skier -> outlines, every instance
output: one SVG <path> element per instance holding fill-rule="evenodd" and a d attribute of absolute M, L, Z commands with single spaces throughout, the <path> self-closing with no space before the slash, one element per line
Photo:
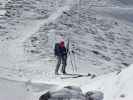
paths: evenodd
<path fill-rule="evenodd" d="M 66 70 L 67 60 L 67 51 L 68 51 L 65 46 L 64 41 L 59 42 L 61 43 L 57 43 L 56 42 L 54 51 L 56 58 L 57 56 L 57 63 L 55 71 L 55 74 L 58 75 L 58 71 L 61 64 L 62 62 L 62 68 L 61 72 L 64 74 L 66 74 Z"/>

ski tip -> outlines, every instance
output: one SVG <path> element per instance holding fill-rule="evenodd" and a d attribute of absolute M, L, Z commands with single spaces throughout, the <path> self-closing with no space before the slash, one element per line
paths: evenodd
<path fill-rule="evenodd" d="M 90 74 L 89 72 L 87 76 L 91 76 L 91 72 Z"/>
<path fill-rule="evenodd" d="M 94 73 L 91 77 L 91 79 L 95 78 L 96 76 Z"/>

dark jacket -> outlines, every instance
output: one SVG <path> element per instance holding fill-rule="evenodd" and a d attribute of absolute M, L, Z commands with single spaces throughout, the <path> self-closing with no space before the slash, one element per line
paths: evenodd
<path fill-rule="evenodd" d="M 65 47 L 61 48 L 62 47 L 59 47 L 60 55 L 63 56 L 67 56 L 67 51 Z"/>
<path fill-rule="evenodd" d="M 54 52 L 55 56 L 67 56 L 67 51 L 65 45 L 64 47 L 60 47 L 60 45 L 61 44 L 57 43 L 56 42 Z"/>

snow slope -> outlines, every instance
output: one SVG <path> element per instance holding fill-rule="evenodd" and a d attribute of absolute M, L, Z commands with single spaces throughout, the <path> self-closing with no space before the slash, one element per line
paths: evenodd
<path fill-rule="evenodd" d="M 130 67 L 123 70 L 119 73 L 115 72 L 109 74 L 103 75 L 94 79 L 89 81 L 89 79 L 87 78 L 79 78 L 67 81 L 65 79 L 64 83 L 62 80 L 60 83 L 56 84 L 48 84 L 40 82 L 26 81 L 14 81 L 1 78 L 0 79 L 1 83 L 0 84 L 0 93 L 2 94 L 0 97 L 0 99 L 5 100 L 18 100 L 19 97 L 19 100 L 38 100 L 39 96 L 40 96 L 44 93 L 51 90 L 57 90 L 64 86 L 69 86 L 71 85 L 80 86 L 84 94 L 89 91 L 100 91 L 104 93 L 104 100 L 130 100 L 133 98 L 132 94 L 133 90 L 132 86 L 133 82 L 133 65 L 130 66 Z M 57 79 L 55 82 L 56 83 Z M 80 84 L 83 83 L 82 85 Z M 15 92 L 12 92 L 13 91 Z"/>
<path fill-rule="evenodd" d="M 38 70 L 41 70 L 43 65 L 35 65 L 41 61 L 36 61 L 42 59 L 48 63 L 49 63 L 51 70 L 55 64 L 55 59 L 53 56 L 53 50 L 54 44 L 60 37 L 66 41 L 71 37 L 71 47 L 75 52 L 76 61 L 79 73 L 85 73 L 91 72 L 99 74 L 107 73 L 111 71 L 119 70 L 122 68 L 127 66 L 132 63 L 132 37 L 132 25 L 128 22 L 123 21 L 124 17 L 126 20 L 126 16 L 122 16 L 122 14 L 117 14 L 117 18 L 121 15 L 121 20 L 116 19 L 115 17 L 110 14 L 114 13 L 122 12 L 127 12 L 117 8 L 109 9 L 108 7 L 112 6 L 112 4 L 109 0 L 105 2 L 104 0 L 98 1 L 99 0 L 91 1 L 92 0 L 78 1 L 68 0 L 63 2 L 59 1 L 37 1 L 33 0 L 27 1 L 20 1 L 12 0 L 6 4 L 5 9 L 6 7 L 6 12 L 5 16 L 1 18 L 1 49 L 1 66 L 5 67 L 8 66 L 12 67 L 17 66 L 16 70 L 17 69 L 21 68 L 26 70 L 30 70 L 31 66 L 38 66 Z M 105 6 L 109 10 L 103 10 Z M 97 11 L 96 6 L 100 7 Z M 71 68 L 68 68 L 68 71 L 71 71 Z M 70 67 L 70 64 L 67 65 Z M 43 68 L 47 70 L 49 69 Z"/>
<path fill-rule="evenodd" d="M 38 100 L 39 97 L 41 92 L 43 91 L 44 92 L 49 90 L 50 89 L 56 87 L 54 86 L 58 87 L 55 85 L 53 85 L 41 83 L 30 83 L 29 81 L 25 82 L 21 81 L 7 80 L 9 79 L 0 78 L 0 100 Z"/>
<path fill-rule="evenodd" d="M 100 77 L 90 82 L 87 86 L 83 86 L 83 88 L 81 88 L 85 91 L 83 92 L 86 92 L 89 90 L 93 90 L 91 91 L 98 90 L 103 91 L 104 95 L 104 100 L 129 100 L 133 99 L 132 93 L 133 89 L 132 85 L 133 83 L 133 65 L 132 65 L 130 66 L 129 67 L 129 68 L 124 69 L 122 72 L 118 74 L 119 73 L 111 73 L 107 75 L 100 76 Z"/>
<path fill-rule="evenodd" d="M 9 85 L 9 90 L 4 93 L 1 98 L 5 98 L 5 100 L 8 100 L 6 92 L 10 94 L 10 93 L 14 88 L 14 84 L 18 90 L 23 91 L 22 95 L 27 96 L 21 100 L 27 100 L 31 97 L 35 99 L 31 93 L 27 93 L 24 89 L 28 89 L 23 86 L 29 79 L 29 82 L 39 82 L 47 84 L 54 84 L 62 86 L 67 85 L 74 85 L 83 87 L 83 91 L 87 91 L 91 89 L 91 87 L 96 90 L 99 89 L 105 93 L 105 99 L 110 98 L 112 100 L 119 98 L 133 98 L 130 94 L 132 91 L 126 94 L 122 92 L 130 87 L 126 86 L 121 90 L 120 90 L 124 83 L 121 79 L 126 76 L 124 70 L 120 75 L 110 74 L 106 74 L 109 73 L 118 71 L 119 72 L 124 68 L 128 67 L 133 61 L 133 52 L 132 50 L 133 46 L 132 11 L 132 7 L 125 7 L 121 6 L 121 2 L 119 2 L 108 0 L 83 0 L 85 1 L 77 0 L 39 0 L 11 0 L 5 4 L 5 9 L 4 16 L 0 17 L 0 77 L 19 81 L 23 80 L 25 82 L 20 82 L 20 83 L 11 81 L 4 79 L 0 79 L 1 83 L 1 88 L 5 83 L 5 85 L 12 84 L 11 86 Z M 92 80 L 87 77 L 82 77 L 78 79 L 69 79 L 63 80 L 59 77 L 54 75 L 54 71 L 56 63 L 56 59 L 53 55 L 53 51 L 54 43 L 62 39 L 66 41 L 70 38 L 70 49 L 76 53 L 68 58 L 68 63 L 67 72 L 72 73 L 78 73 L 86 75 L 90 72 L 99 75 L 104 75 Z M 77 72 L 75 68 L 73 72 L 70 60 L 76 63 Z M 21 93 L 17 95 L 12 94 L 9 96 L 13 95 L 13 99 L 17 99 L 21 94 Z M 109 86 L 109 81 L 115 91 L 113 93 Z M 129 81 L 127 84 L 133 83 L 127 78 L 123 79 Z M 115 85 L 116 80 L 119 84 Z M 3 87 L 1 92 L 6 89 Z M 118 6 L 113 4 L 118 4 Z M 133 74 L 129 74 L 129 76 Z"/>
<path fill-rule="evenodd" d="M 133 36 L 132 35 L 132 23 L 128 22 L 131 20 L 123 20 L 127 18 L 123 16 L 122 15 L 121 20 L 119 20 L 112 15 L 111 17 L 112 12 L 111 11 L 115 13 L 115 12 L 111 10 L 107 7 L 107 8 L 108 10 L 104 12 L 104 10 L 99 10 L 98 8 L 90 8 L 86 6 L 80 5 L 76 5 L 78 6 L 73 6 L 70 10 L 63 12 L 63 14 L 58 18 L 57 18 L 55 22 L 42 26 L 40 30 L 36 33 L 40 34 L 38 35 L 35 34 L 25 42 L 25 49 L 27 53 L 33 57 L 33 55 L 46 58 L 51 57 L 50 59 L 54 59 L 52 58 L 53 52 L 53 45 L 56 41 L 57 37 L 62 37 L 66 42 L 68 38 L 69 38 L 71 42 L 71 47 L 69 47 L 75 51 L 75 53 L 77 66 L 81 73 L 82 72 L 87 73 L 91 71 L 95 73 L 99 73 L 101 72 L 105 73 L 116 70 L 120 70 L 122 68 L 127 66 L 132 63 L 132 38 L 128 38 Z M 120 12 L 118 11 L 125 12 L 119 8 L 114 7 L 115 11 Z M 119 13 L 121 14 L 117 14 L 117 18 L 123 14 Z M 40 38 L 41 36 L 47 38 Z M 86 66 L 84 66 L 84 63 L 86 63 Z M 82 68 L 79 66 L 83 66 Z M 45 45 L 45 47 L 42 46 Z M 110 11 L 111 15 L 109 12 Z"/>

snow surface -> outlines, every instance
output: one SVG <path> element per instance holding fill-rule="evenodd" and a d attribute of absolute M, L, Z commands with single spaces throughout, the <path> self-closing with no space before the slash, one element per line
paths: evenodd
<path fill-rule="evenodd" d="M 132 21 L 133 9 L 131 6 L 123 5 L 127 3 L 122 1 L 104 0 L 61 0 L 9 0 L 8 1 L 2 0 L 0 3 L 2 3 L 2 8 L 0 5 L 0 12 L 2 15 L 0 18 L 0 85 L 0 94 L 1 92 L 0 100 L 18 100 L 18 98 L 21 100 L 37 100 L 39 96 L 48 90 L 68 85 L 73 85 L 80 86 L 84 92 L 92 90 L 99 90 L 103 92 L 105 96 L 104 100 L 110 99 L 111 100 L 130 100 L 133 98 L 131 94 L 132 94 L 132 64 L 129 68 L 129 66 L 133 61 L 133 36 Z M 63 40 L 67 41 L 68 37 L 71 40 L 70 49 L 75 51 L 75 55 L 71 54 L 68 59 L 68 63 L 67 72 L 71 73 L 75 73 L 81 74 L 85 75 L 89 73 L 95 73 L 99 77 L 92 80 L 90 77 L 82 77 L 75 79 L 60 79 L 60 76 L 55 76 L 54 71 L 56 63 L 56 59 L 53 55 L 53 51 L 54 43 L 63 39 Z M 70 60 L 76 63 L 75 67 L 73 72 L 72 67 Z M 119 75 L 115 75 L 122 70 L 123 70 Z M 50 86 L 47 84 L 51 84 Z"/>
<path fill-rule="evenodd" d="M 19 97 L 19 100 L 38 100 L 39 96 L 41 96 L 41 95 L 49 90 L 53 90 L 55 91 L 61 89 L 61 87 L 66 86 L 73 85 L 80 86 L 83 92 L 85 93 L 89 91 L 102 91 L 104 94 L 104 100 L 130 100 L 133 98 L 132 94 L 133 90 L 132 86 L 133 82 L 133 65 L 129 66 L 131 67 L 125 69 L 120 73 L 112 73 L 101 76 L 98 77 L 89 81 L 86 81 L 90 79 L 86 78 L 80 78 L 67 81 L 69 82 L 61 81 L 61 82 L 57 84 L 49 85 L 44 83 L 38 82 L 24 81 L 16 81 L 0 78 L 1 83 L 0 84 L 0 93 L 2 94 L 0 97 L 0 99 L 5 100 L 18 100 Z M 84 82 L 84 84 L 80 84 Z M 15 92 L 12 92 L 13 91 Z"/>
<path fill-rule="evenodd" d="M 133 86 L 132 88 L 133 79 L 132 81 L 133 75 L 133 65 L 129 66 L 131 67 L 124 69 L 121 73 L 117 74 L 119 73 L 109 73 L 111 74 L 101 76 L 94 80 L 89 83 L 88 86 L 83 86 L 83 88 L 81 88 L 85 91 L 83 92 L 87 92 L 89 90 L 87 89 L 92 90 L 96 90 L 103 91 L 104 95 L 104 100 L 131 100 L 133 98 L 132 94 Z"/>
<path fill-rule="evenodd" d="M 0 100 L 38 100 L 39 96 L 42 94 L 40 94 L 43 90 L 44 94 L 46 90 L 47 91 L 52 88 L 56 87 L 54 86 L 58 87 L 55 85 L 53 85 L 41 83 L 32 83 L 28 81 L 18 81 L 10 80 L 2 78 L 0 78 L 0 94 L 1 92 Z"/>

